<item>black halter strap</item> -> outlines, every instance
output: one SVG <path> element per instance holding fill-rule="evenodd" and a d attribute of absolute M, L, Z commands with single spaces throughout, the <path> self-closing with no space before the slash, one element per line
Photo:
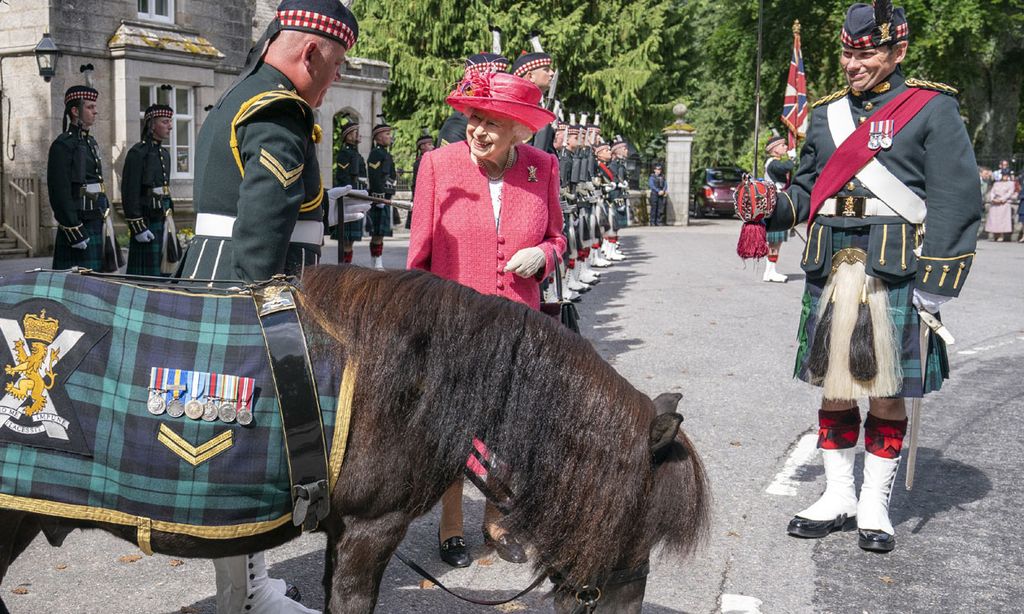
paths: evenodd
<path fill-rule="evenodd" d="M 416 573 L 451 595 L 463 601 L 477 605 L 492 606 L 496 606 L 505 604 L 520 598 L 536 588 L 547 579 L 547 573 L 541 573 L 529 586 L 510 598 L 503 600 L 489 600 L 477 599 L 461 595 L 451 590 L 416 563 L 408 558 L 400 551 L 396 550 L 394 556 Z"/>

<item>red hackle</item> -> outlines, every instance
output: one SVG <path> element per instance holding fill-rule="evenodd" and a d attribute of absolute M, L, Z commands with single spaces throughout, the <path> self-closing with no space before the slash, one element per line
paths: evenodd
<path fill-rule="evenodd" d="M 768 256 L 768 247 L 764 220 L 770 217 L 774 212 L 777 200 L 777 192 L 774 182 L 754 179 L 745 174 L 742 182 L 735 194 L 735 212 L 744 221 L 737 246 L 737 253 L 741 259 L 759 259 Z"/>

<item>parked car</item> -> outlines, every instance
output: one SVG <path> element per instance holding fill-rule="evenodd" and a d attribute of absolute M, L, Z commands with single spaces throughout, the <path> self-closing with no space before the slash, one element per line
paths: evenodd
<path fill-rule="evenodd" d="M 701 169 L 694 175 L 691 185 L 690 216 L 696 218 L 711 214 L 731 217 L 735 215 L 734 204 L 734 195 L 736 190 L 741 183 L 744 170 L 734 166 L 714 167 Z"/>

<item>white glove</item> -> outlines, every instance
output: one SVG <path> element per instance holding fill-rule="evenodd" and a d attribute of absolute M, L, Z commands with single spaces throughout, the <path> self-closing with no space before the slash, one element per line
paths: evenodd
<path fill-rule="evenodd" d="M 546 260 L 544 252 L 540 247 L 528 247 L 517 251 L 508 262 L 504 270 L 510 271 L 519 276 L 524 278 L 528 278 L 533 276 L 544 267 Z"/>
<path fill-rule="evenodd" d="M 368 192 L 364 190 L 350 190 L 345 197 L 343 202 L 344 208 L 344 222 L 358 221 L 364 218 L 366 212 L 374 205 L 370 201 L 359 198 L 361 196 L 363 197 L 368 196 Z"/>
<path fill-rule="evenodd" d="M 349 185 L 342 186 L 337 186 L 332 188 L 327 191 L 328 198 L 332 201 L 336 201 L 337 199 L 345 196 L 353 190 L 353 186 Z"/>
<path fill-rule="evenodd" d="M 604 190 L 606 193 L 610 193 L 610 192 L 615 190 L 617 185 L 613 184 L 607 184 L 604 186 Z"/>
<path fill-rule="evenodd" d="M 618 185 L 619 188 L 624 190 L 629 188 L 629 186 L 628 182 L 620 182 Z"/>
<path fill-rule="evenodd" d="M 913 302 L 914 306 L 933 314 L 938 313 L 941 305 L 949 301 L 952 297 L 935 294 L 915 288 L 913 295 Z"/>
<path fill-rule="evenodd" d="M 795 149 L 791 149 L 787 151 L 787 155 L 791 160 L 795 160 L 797 156 L 796 150 Z"/>
<path fill-rule="evenodd" d="M 83 250 L 87 249 L 88 242 L 88 238 L 86 238 L 81 241 L 70 246 L 75 249 Z"/>
<path fill-rule="evenodd" d="M 144 243 L 148 243 L 154 240 L 155 236 L 151 230 L 147 229 L 142 232 L 134 235 L 134 239 L 139 242 Z"/>

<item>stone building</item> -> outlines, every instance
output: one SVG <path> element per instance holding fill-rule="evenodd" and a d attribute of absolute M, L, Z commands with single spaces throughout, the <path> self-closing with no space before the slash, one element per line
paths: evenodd
<path fill-rule="evenodd" d="M 180 227 L 191 225 L 195 140 L 208 110 L 238 75 L 248 51 L 273 16 L 278 0 L 33 0 L 0 0 L 0 106 L 3 162 L 1 183 L 3 227 L 9 239 L 16 236 L 18 249 L 29 247 L 34 255 L 45 255 L 51 251 L 55 225 L 47 200 L 45 172 L 48 146 L 61 130 L 64 91 L 71 85 L 88 83 L 100 91 L 99 118 L 92 131 L 100 146 L 108 196 L 119 207 L 119 180 L 125 153 L 140 137 L 142 111 L 157 100 L 176 108 L 175 127 L 169 145 L 172 161 L 171 186 Z M 391 68 L 384 62 L 350 56 L 344 68 L 344 79 L 332 87 L 318 113 L 325 134 L 318 151 L 326 186 L 330 184 L 332 157 L 332 119 L 342 113 L 370 125 L 381 111 Z M 47 31 L 60 49 L 55 75 L 48 83 L 40 76 L 33 50 Z M 367 155 L 370 147 L 368 129 L 361 147 Z"/>

